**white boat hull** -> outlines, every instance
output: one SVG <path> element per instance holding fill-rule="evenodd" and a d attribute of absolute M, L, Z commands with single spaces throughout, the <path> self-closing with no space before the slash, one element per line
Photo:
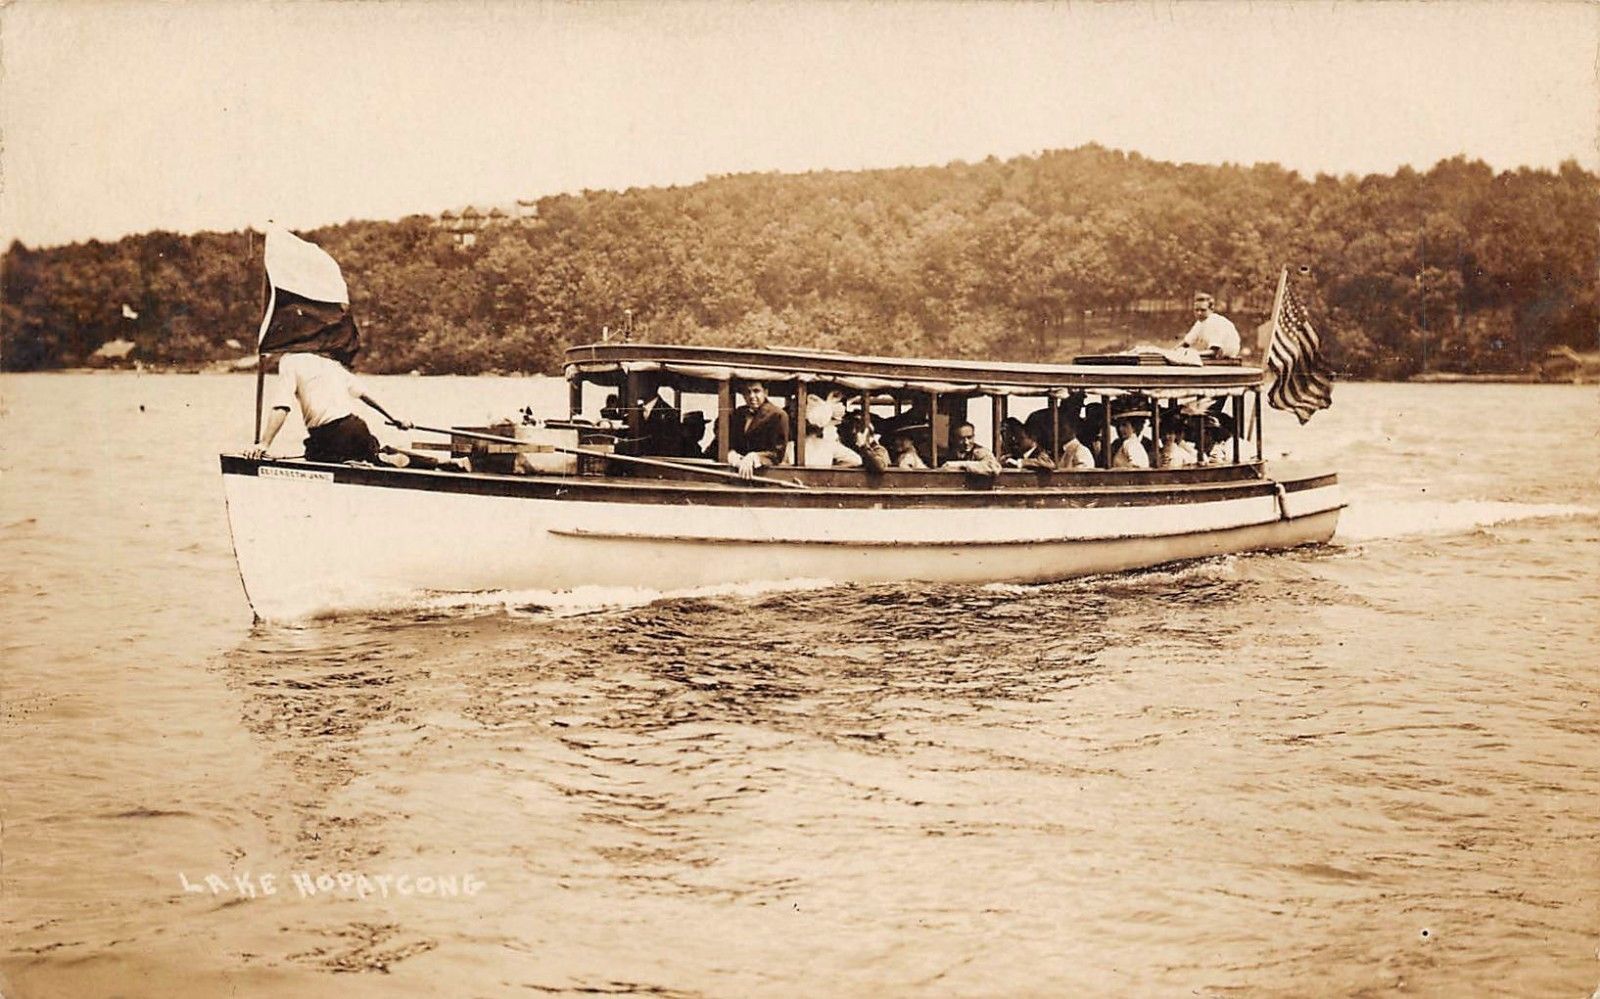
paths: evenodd
<path fill-rule="evenodd" d="M 1102 499 L 1083 489 L 1060 506 L 973 506 L 961 490 L 909 498 L 901 491 L 873 497 L 863 489 L 816 495 L 803 505 L 776 501 L 744 506 L 726 490 L 666 490 L 660 485 L 612 485 L 604 499 L 583 498 L 581 486 L 545 480 L 543 497 L 507 485 L 508 494 L 493 494 L 494 481 L 462 484 L 463 477 L 431 472 L 361 470 L 366 481 L 343 481 L 352 471 L 331 466 L 225 458 L 223 476 L 235 551 L 248 598 L 258 617 L 277 621 L 336 611 L 393 607 L 427 594 L 645 586 L 668 590 L 801 579 L 843 582 L 1038 582 L 1245 551 L 1281 549 L 1330 539 L 1342 504 L 1331 477 L 1275 490 L 1270 482 L 1213 491 L 1219 498 L 1174 497 L 1175 490 L 1153 490 L 1147 503 L 1132 489 Z"/>

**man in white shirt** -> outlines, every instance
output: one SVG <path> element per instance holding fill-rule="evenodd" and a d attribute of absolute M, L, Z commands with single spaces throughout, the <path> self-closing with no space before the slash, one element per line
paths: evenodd
<path fill-rule="evenodd" d="M 1234 324 L 1225 317 L 1212 311 L 1214 299 L 1208 292 L 1197 292 L 1194 301 L 1195 322 L 1179 343 L 1179 347 L 1192 349 L 1204 356 L 1227 358 L 1238 358 L 1240 353 L 1240 336 Z"/>
<path fill-rule="evenodd" d="M 317 353 L 285 353 L 279 361 L 278 374 L 270 399 L 270 409 L 261 440 L 245 451 L 247 458 L 263 458 L 296 402 L 309 432 L 305 442 L 305 456 L 308 461 L 339 463 L 350 461 L 378 462 L 380 452 L 394 454 L 403 453 L 381 445 L 361 418 L 355 414 L 354 400 L 363 402 L 400 429 L 411 429 L 412 423 L 395 419 L 368 394 L 363 384 L 339 362 Z M 459 467 L 452 464 L 405 452 L 408 465 L 423 467 Z"/>

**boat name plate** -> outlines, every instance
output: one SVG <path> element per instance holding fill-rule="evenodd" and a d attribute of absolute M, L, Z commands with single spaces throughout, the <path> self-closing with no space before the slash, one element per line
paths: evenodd
<path fill-rule="evenodd" d="M 258 477 L 299 480 L 304 481 L 334 482 L 335 476 L 333 472 L 286 468 L 270 466 L 261 466 L 257 472 Z"/>

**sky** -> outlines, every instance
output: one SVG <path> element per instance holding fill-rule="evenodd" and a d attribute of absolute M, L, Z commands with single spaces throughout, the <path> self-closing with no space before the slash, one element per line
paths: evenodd
<path fill-rule="evenodd" d="M 1307 175 L 1382 172 L 1462 154 L 1500 169 L 1555 166 L 1567 158 L 1600 170 L 1600 5 L 1582 2 L 1287 2 L 1230 0 L 1028 3 L 835 2 L 605 3 L 211 0 L 189 3 L 103 0 L 16 0 L 0 9 L 0 246 L 16 238 L 35 246 L 154 230 L 231 230 L 275 220 L 293 227 L 496 204 L 568 191 L 689 183 L 722 173 L 932 165 L 1097 143 L 1166 161 L 1278 163 Z"/>

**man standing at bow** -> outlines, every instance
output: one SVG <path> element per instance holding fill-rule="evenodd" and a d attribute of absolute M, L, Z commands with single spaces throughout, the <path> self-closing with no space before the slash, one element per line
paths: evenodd
<path fill-rule="evenodd" d="M 306 427 L 305 456 L 308 461 L 338 463 L 357 460 L 376 464 L 384 454 L 384 463 L 402 466 L 462 470 L 460 465 L 382 445 L 354 409 L 357 399 L 403 430 L 413 426 L 390 415 L 348 369 L 361 347 L 361 336 L 350 311 L 348 289 L 337 263 L 322 249 L 275 225 L 267 231 L 263 255 L 271 292 L 258 337 L 258 356 L 262 378 L 271 355 L 280 355 L 277 380 L 262 433 L 244 452 L 248 458 L 262 459 L 297 403 Z"/>
<path fill-rule="evenodd" d="M 261 439 L 245 452 L 247 457 L 263 458 L 297 401 L 306 426 L 305 455 L 308 461 L 340 463 L 349 460 L 377 463 L 381 446 L 363 419 L 355 413 L 353 402 L 358 399 L 403 430 L 411 425 L 395 419 L 368 394 L 364 386 L 340 361 L 322 354 L 296 352 L 283 354 L 278 364 L 278 373 Z"/>

